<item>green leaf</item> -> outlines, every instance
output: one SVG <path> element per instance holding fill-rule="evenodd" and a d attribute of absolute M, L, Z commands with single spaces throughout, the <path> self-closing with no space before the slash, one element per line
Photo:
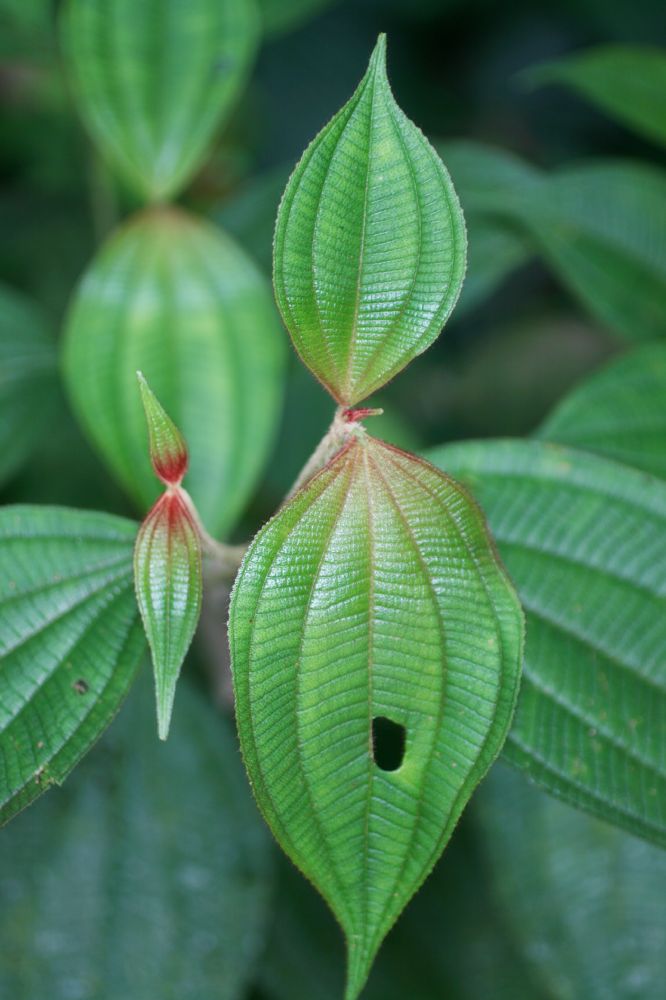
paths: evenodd
<path fill-rule="evenodd" d="M 446 446 L 429 454 L 440 468 L 461 479 L 475 493 L 484 508 L 506 566 L 516 584 L 527 616 L 527 638 L 521 695 L 504 754 L 552 793 L 657 843 L 666 845 L 666 674 L 663 655 L 666 643 L 666 483 L 593 455 L 539 442 L 498 441 Z"/>
<path fill-rule="evenodd" d="M 351 406 L 383 385 L 436 339 L 460 292 L 465 268 L 465 231 L 462 213 L 447 171 L 426 139 L 395 104 L 385 72 L 385 39 L 381 35 L 359 89 L 309 146 L 288 183 L 278 214 L 275 237 L 274 278 L 277 302 L 299 355 L 339 403 Z"/>
<path fill-rule="evenodd" d="M 347 999 L 358 996 L 380 942 L 440 855 L 471 793 L 499 751 L 511 719 L 521 663 L 522 616 L 517 599 L 495 555 L 479 510 L 462 489 L 428 464 L 360 433 L 261 530 L 249 549 L 233 591 L 230 616 L 230 641 L 238 723 L 244 758 L 259 805 L 280 844 L 323 895 L 346 933 L 349 957 Z"/>
<path fill-rule="evenodd" d="M 533 255 L 532 246 L 525 236 L 496 220 L 473 215 L 467 219 L 468 242 L 468 266 L 465 281 L 456 312 L 456 317 L 460 318 L 481 305 L 495 293 L 511 274 L 530 260 Z"/>
<path fill-rule="evenodd" d="M 278 35 L 290 30 L 297 28 L 319 12 L 338 0 L 259 0 L 259 7 L 261 12 L 264 31 L 270 36 Z"/>
<path fill-rule="evenodd" d="M 130 997 L 134 1000 L 242 1000 L 262 945 L 271 883 L 271 845 L 247 789 L 232 728 L 226 719 L 219 717 L 184 683 L 179 694 L 179 710 L 168 744 L 153 739 L 150 685 L 140 685 L 107 737 L 57 795 L 48 796 L 4 832 L 0 862 L 0 945 L 4 958 L 0 972 L 0 995 L 25 1000 L 62 1000 Z"/>
<path fill-rule="evenodd" d="M 199 533 L 181 490 L 166 492 L 157 502 L 142 524 L 138 534 L 134 554 L 134 575 L 137 600 L 151 651 L 155 679 L 159 736 L 163 741 L 167 739 L 173 707 L 176 685 L 185 656 L 189 648 L 200 617 L 202 598 L 202 557 Z"/>
<path fill-rule="evenodd" d="M 666 101 L 666 54 L 663 49 L 646 46 L 607 45 L 536 67 L 528 71 L 528 79 L 536 84 L 559 83 L 570 86 L 610 115 L 642 135 L 662 145 L 666 145 L 666 116 L 663 111 Z"/>
<path fill-rule="evenodd" d="M 541 172 L 510 151 L 482 143 L 463 140 L 437 142 L 437 150 L 446 163 L 466 213 L 491 213 L 500 216 L 506 214 L 506 206 L 521 201 L 538 186 L 543 176 Z"/>
<path fill-rule="evenodd" d="M 245 81 L 254 54 L 258 24 L 252 0 L 110 0 L 67 0 L 62 17 L 62 43 L 75 97 L 83 119 L 95 141 L 137 191 L 151 200 L 164 200 L 177 194 L 200 164 L 214 133 L 228 114 Z"/>
<path fill-rule="evenodd" d="M 0 286 L 0 482 L 4 482 L 18 470 L 37 444 L 56 408 L 58 400 L 55 344 L 40 313 L 32 303 L 7 287 Z"/>
<path fill-rule="evenodd" d="M 148 429 L 150 459 L 156 476 L 166 485 L 179 485 L 187 470 L 188 462 L 188 455 L 186 443 L 178 429 L 161 405 L 141 372 L 137 372 L 137 378 Z"/>
<path fill-rule="evenodd" d="M 53 507 L 8 506 L 0 510 L 0 615 L 3 625 L 0 645 L 0 823 L 8 820 L 54 783 L 61 782 L 111 721 L 131 684 L 145 647 L 132 584 L 132 552 L 137 525 L 113 516 Z"/>
<path fill-rule="evenodd" d="M 583 382 L 561 401 L 537 432 L 538 437 L 606 455 L 666 479 L 666 346 L 656 343 L 640 347 L 622 356 Z"/>
<path fill-rule="evenodd" d="M 548 987 L 548 996 L 556 1000 L 610 1000 L 660 1000 L 663 994 L 666 965 L 663 937 L 664 900 L 666 896 L 666 855 L 650 845 L 572 809 L 530 787 L 521 776 L 501 767 L 495 768 L 475 798 L 474 807 L 485 827 L 485 850 L 492 863 L 493 889 L 502 907 L 505 926 L 516 936 L 529 963 Z"/>
<path fill-rule="evenodd" d="M 509 206 L 525 224 L 549 264 L 566 286 L 595 318 L 623 337 L 634 341 L 662 336 L 666 325 L 666 174 L 658 169 L 638 164 L 609 162 L 604 164 L 573 167 L 556 173 L 533 189 L 530 196 Z"/>
<path fill-rule="evenodd" d="M 160 490 L 147 455 L 145 421 L 134 372 L 141 369 L 189 445 L 188 489 L 204 522 L 213 533 L 228 531 L 242 509 L 264 465 L 280 414 L 285 345 L 267 282 L 243 252 L 222 231 L 172 208 L 146 211 L 116 232 L 93 262 L 77 292 L 69 314 L 65 347 L 65 373 L 69 392 L 81 422 L 125 488 L 143 508 L 151 506 Z"/>

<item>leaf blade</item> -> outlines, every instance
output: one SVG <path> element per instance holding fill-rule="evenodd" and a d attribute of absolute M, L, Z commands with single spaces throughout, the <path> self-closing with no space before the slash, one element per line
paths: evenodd
<path fill-rule="evenodd" d="M 0 724 L 3 772 L 0 787 L 0 819 L 5 823 L 51 784 L 61 782 L 111 721 L 131 684 L 145 647 L 132 588 L 131 561 L 136 525 L 121 518 L 57 508 L 25 507 L 5 507 L 0 513 L 0 569 L 4 635 L 0 654 L 3 709 Z"/>
<path fill-rule="evenodd" d="M 527 615 L 527 639 L 521 697 L 503 755 L 551 793 L 660 845 L 666 844 L 666 773 L 662 751 L 666 729 L 666 684 L 662 660 L 666 639 L 664 576 L 666 561 L 666 487 L 661 481 L 593 455 L 543 443 L 507 441 L 445 446 L 430 456 L 472 488 L 484 506 L 507 568 L 516 582 Z"/>
<path fill-rule="evenodd" d="M 116 232 L 84 276 L 69 311 L 64 348 L 64 365 L 67 388 L 82 425 L 128 493 L 145 509 L 153 505 L 159 490 L 146 449 L 145 419 L 135 380 L 135 371 L 142 369 L 160 400 L 187 439 L 190 456 L 188 488 L 205 525 L 213 532 L 225 532 L 233 525 L 259 475 L 273 439 L 282 401 L 285 346 L 266 280 L 235 243 L 221 231 L 172 208 L 147 211 Z"/>
<path fill-rule="evenodd" d="M 517 600 L 489 545 L 480 513 L 457 486 L 414 458 L 369 438 L 350 444 L 259 533 L 248 553 L 235 584 L 230 613 L 230 640 L 239 730 L 244 758 L 259 805 L 282 847 L 318 888 L 344 928 L 349 948 L 347 997 L 357 997 L 380 941 L 439 856 L 471 791 L 500 749 L 512 713 L 520 664 L 522 617 Z M 387 717 L 406 732 L 405 758 L 396 771 L 383 771 L 374 761 L 371 737 L 375 717 Z M 468 642 L 458 634 L 467 600 L 475 602 L 478 632 Z M 452 621 L 444 654 L 442 620 Z M 467 728 L 457 713 L 473 712 L 474 720 Z M 470 658 L 476 671 L 470 681 Z"/>
<path fill-rule="evenodd" d="M 209 146 L 214 130 L 225 119 L 245 80 L 255 50 L 257 30 L 255 9 L 249 0 L 192 0 L 186 6 L 175 0 L 164 0 L 157 6 L 125 0 L 67 0 L 61 22 L 62 45 L 79 110 L 91 134 L 106 155 L 141 194 L 153 201 L 165 200 L 179 192 L 196 169 Z"/>
<path fill-rule="evenodd" d="M 275 233 L 274 282 L 277 302 L 296 349 L 304 362 L 340 403 L 349 406 L 370 395 L 434 341 L 458 298 L 465 268 L 465 224 L 451 181 L 440 159 L 419 130 L 403 114 L 392 97 L 385 71 L 385 39 L 380 35 L 367 72 L 353 96 L 311 143 L 288 182 L 279 210 Z"/>

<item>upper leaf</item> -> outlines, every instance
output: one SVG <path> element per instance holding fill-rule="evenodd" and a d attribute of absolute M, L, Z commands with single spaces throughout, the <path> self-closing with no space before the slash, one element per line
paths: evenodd
<path fill-rule="evenodd" d="M 232 725 L 185 684 L 179 695 L 179 710 L 169 742 L 161 745 L 153 738 L 150 684 L 138 684 L 116 724 L 60 793 L 45 798 L 3 832 L 0 859 L 0 938 L 7 960 L 0 964 L 0 996 L 25 1000 L 66 1000 L 99 998 L 145 1000 L 238 1000 L 246 994 L 263 942 L 271 890 L 271 844 L 246 786 Z"/>
<path fill-rule="evenodd" d="M 646 46 L 609 45 L 600 47 L 540 66 L 529 71 L 529 79 L 538 83 L 559 82 L 571 86 L 611 115 L 639 133 L 666 146 L 666 117 L 664 110 L 666 99 L 666 54 L 663 49 Z"/>
<path fill-rule="evenodd" d="M 434 341 L 456 302 L 463 280 L 465 265 L 465 231 L 462 213 L 450 179 L 440 159 L 419 130 L 399 109 L 390 91 L 385 69 L 385 39 L 379 39 L 366 74 L 354 95 L 309 146 L 288 183 L 277 217 L 274 256 L 274 279 L 277 302 L 299 355 L 340 404 L 353 405 L 378 389 Z"/>
<path fill-rule="evenodd" d="M 666 663 L 666 483 L 594 455 L 538 442 L 503 441 L 446 446 L 431 454 L 438 466 L 461 478 L 482 501 L 502 555 L 517 586 L 527 617 L 527 639 L 521 697 L 504 753 L 552 793 L 666 847 Z"/>
<path fill-rule="evenodd" d="M 189 445 L 188 489 L 205 524 L 213 532 L 223 532 L 233 524 L 257 479 L 273 438 L 281 404 L 285 346 L 267 282 L 241 249 L 219 229 L 172 209 L 155 209 L 145 212 L 120 229 L 103 248 L 82 280 L 69 314 L 65 348 L 65 373 L 68 387 L 80 419 L 122 483 L 141 505 L 148 508 L 160 493 L 146 448 L 145 417 L 136 384 L 135 370 L 141 370 Z"/>
<path fill-rule="evenodd" d="M 564 398 L 538 430 L 540 438 L 574 446 L 603 454 L 652 473 L 666 479 L 666 346 L 656 343 L 643 346 L 622 356 L 583 382 Z"/>
<path fill-rule="evenodd" d="M 137 537 L 134 555 L 134 576 L 138 604 L 151 650 L 155 678 L 159 737 L 165 741 L 168 735 L 177 682 L 183 661 L 191 643 L 200 616 L 202 597 L 201 543 L 199 533 L 182 490 L 170 488 L 156 503 L 142 524 Z"/>
<path fill-rule="evenodd" d="M 163 200 L 179 192 L 198 165 L 214 132 L 229 111 L 247 75 L 256 44 L 257 20 L 252 0 L 91 0 L 67 0 L 62 18 L 62 41 L 75 96 L 86 124 L 96 141 L 140 193 L 152 200 Z"/>
<path fill-rule="evenodd" d="M 7 820 L 54 783 L 60 783 L 111 721 L 131 684 L 145 646 L 133 591 L 132 556 L 136 524 L 108 515 L 57 508 L 9 506 L 0 511 L 0 617 L 3 624 L 0 649 L 0 822 Z"/>
<path fill-rule="evenodd" d="M 230 617 L 230 643 L 241 747 L 259 805 L 282 847 L 322 893 L 346 932 L 349 956 L 347 999 L 356 998 L 382 939 L 441 853 L 469 796 L 500 749 L 511 719 L 521 662 L 522 615 L 516 596 L 493 550 L 480 510 L 461 488 L 430 465 L 367 436 L 352 439 L 258 534 L 247 554 L 233 592 Z"/>
<path fill-rule="evenodd" d="M 664 901 L 666 897 L 666 855 L 654 847 L 541 793 L 518 775 L 501 766 L 493 769 L 474 802 L 475 814 L 481 817 L 484 834 L 482 845 L 489 860 L 492 888 L 502 908 L 503 923 L 554 1000 L 610 1000 L 662 1000 L 666 965 L 663 937 Z"/>
<path fill-rule="evenodd" d="M 56 356 L 55 341 L 50 335 L 42 317 L 32 303 L 6 287 L 0 287 L 0 483 L 9 477 L 31 453 L 55 408 L 57 399 Z"/>

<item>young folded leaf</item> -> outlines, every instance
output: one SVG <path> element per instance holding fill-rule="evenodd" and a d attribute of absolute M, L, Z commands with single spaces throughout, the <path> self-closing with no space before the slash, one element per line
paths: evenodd
<path fill-rule="evenodd" d="M 341 404 L 351 406 L 383 385 L 435 340 L 458 298 L 464 274 L 466 239 L 462 212 L 449 176 L 435 150 L 395 103 L 386 77 L 384 36 L 380 36 L 366 74 L 354 95 L 309 146 L 288 183 L 277 217 L 274 254 L 274 278 L 276 297 L 284 322 L 303 361 Z"/>
<path fill-rule="evenodd" d="M 284 850 L 322 893 L 344 929 L 348 945 L 347 1000 L 357 998 L 382 939 L 438 859 L 470 795 L 501 748 L 513 713 L 521 662 L 523 622 L 520 604 L 491 543 L 481 511 L 461 487 L 429 464 L 357 431 L 339 453 L 261 530 L 248 551 L 232 594 L 230 636 L 238 725 L 244 758 L 260 808 Z"/>
<path fill-rule="evenodd" d="M 177 681 L 184 658 L 191 643 L 200 616 L 202 597 L 201 539 L 190 498 L 179 485 L 187 468 L 187 450 L 183 438 L 150 389 L 142 374 L 137 372 L 148 425 L 151 459 L 155 472 L 167 486 L 166 492 L 158 499 L 142 524 L 137 537 L 134 555 L 134 576 L 138 604 L 151 651 L 155 678 L 159 737 L 165 741 L 168 735 Z"/>

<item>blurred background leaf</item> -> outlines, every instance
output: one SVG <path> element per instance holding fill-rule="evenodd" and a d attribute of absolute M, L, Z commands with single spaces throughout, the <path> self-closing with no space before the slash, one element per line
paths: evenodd
<path fill-rule="evenodd" d="M 523 777 L 500 765 L 495 767 L 475 798 L 475 811 L 484 834 L 482 846 L 491 866 L 491 887 L 499 905 L 506 929 L 520 944 L 523 956 L 555 1000 L 658 1000 L 662 997 L 666 963 L 662 932 L 666 915 L 666 855 L 656 848 L 561 803 L 530 786 Z"/>
<path fill-rule="evenodd" d="M 666 479 L 666 345 L 655 342 L 628 352 L 576 387 L 564 398 L 537 431 L 538 437 L 606 455 Z"/>
<path fill-rule="evenodd" d="M 146 672 L 116 723 L 100 745 L 62 789 L 54 792 L 3 832 L 0 885 L 3 902 L 0 929 L 4 958 L 0 972 L 0 994 L 30 1000 L 106 997 L 139 1000 L 197 1000 L 212 996 L 225 1000 L 241 999 L 262 943 L 271 890 L 272 849 L 247 787 L 230 723 L 207 706 L 199 694 L 181 682 L 178 709 L 168 743 L 159 743 L 154 734 L 154 700 Z"/>

